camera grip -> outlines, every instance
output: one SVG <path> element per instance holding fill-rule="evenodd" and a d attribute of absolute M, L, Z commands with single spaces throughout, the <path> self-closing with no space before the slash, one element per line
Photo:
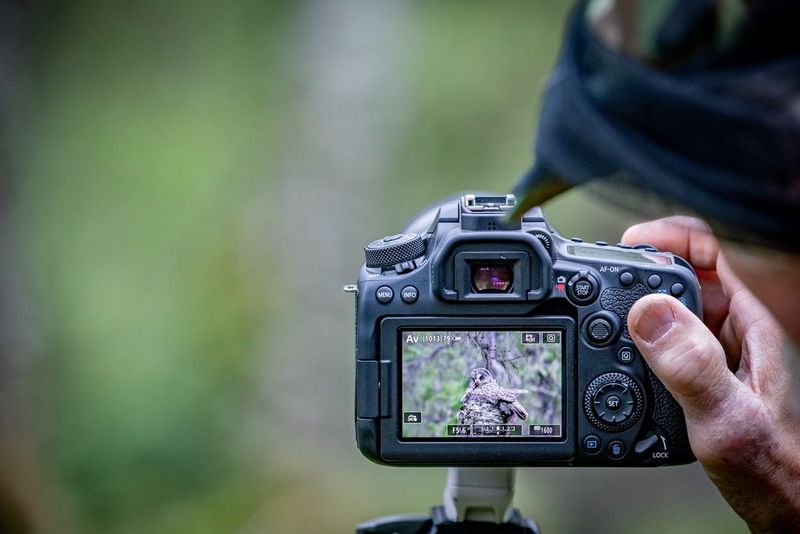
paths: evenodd
<path fill-rule="evenodd" d="M 647 367 L 648 377 L 652 391 L 653 407 L 652 418 L 653 424 L 665 433 L 672 447 L 670 460 L 675 463 L 693 462 L 695 458 L 691 450 L 686 430 L 686 425 L 682 408 L 651 369 Z"/>

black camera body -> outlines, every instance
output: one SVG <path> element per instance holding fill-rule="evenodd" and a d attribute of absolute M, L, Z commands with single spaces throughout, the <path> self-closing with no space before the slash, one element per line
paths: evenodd
<path fill-rule="evenodd" d="M 373 241 L 365 249 L 367 259 L 352 290 L 356 292 L 356 376 L 355 419 L 358 448 L 372 461 L 390 465 L 469 466 L 657 466 L 693 462 L 682 409 L 647 366 L 631 340 L 626 325 L 628 311 L 638 298 L 656 292 L 671 294 L 699 316 L 701 312 L 700 288 L 692 267 L 683 259 L 645 244 L 633 246 L 583 243 L 579 238 L 565 239 L 553 232 L 538 207 L 515 219 L 508 218 L 515 208 L 515 197 L 466 195 L 423 212 L 402 233 Z"/>

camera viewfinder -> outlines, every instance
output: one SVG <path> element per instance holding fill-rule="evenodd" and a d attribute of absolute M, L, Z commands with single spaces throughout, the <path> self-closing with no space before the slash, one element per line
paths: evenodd
<path fill-rule="evenodd" d="M 472 265 L 472 285 L 476 293 L 506 293 L 512 290 L 514 275 L 512 266 L 508 264 L 485 264 L 480 263 Z"/>

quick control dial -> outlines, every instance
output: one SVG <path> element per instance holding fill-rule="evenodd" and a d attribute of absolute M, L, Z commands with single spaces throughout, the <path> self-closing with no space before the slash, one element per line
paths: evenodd
<path fill-rule="evenodd" d="M 609 432 L 616 432 L 626 430 L 635 424 L 642 414 L 644 401 L 641 387 L 630 377 L 621 373 L 606 373 L 595 378 L 587 387 L 584 397 L 584 410 L 591 423 L 599 429 Z"/>
<path fill-rule="evenodd" d="M 423 239 L 417 234 L 411 233 L 387 236 L 372 242 L 365 247 L 366 267 L 389 267 L 416 259 L 424 254 L 425 250 L 425 245 Z"/>

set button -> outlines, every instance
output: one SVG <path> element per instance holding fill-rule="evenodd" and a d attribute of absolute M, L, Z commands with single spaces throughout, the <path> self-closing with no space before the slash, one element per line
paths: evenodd
<path fill-rule="evenodd" d="M 629 419 L 633 413 L 635 406 L 635 401 L 633 393 L 630 388 L 623 384 L 619 383 L 612 383 L 601 387 L 594 395 L 593 403 L 593 407 L 597 416 L 604 422 L 611 424 L 623 423 Z"/>
<path fill-rule="evenodd" d="M 674 283 L 670 288 L 670 292 L 672 296 L 676 297 L 676 298 L 681 296 L 684 293 L 685 289 L 682 283 Z"/>
<path fill-rule="evenodd" d="M 611 395 L 605 398 L 605 404 L 607 409 L 613 411 L 617 411 L 621 408 L 622 400 L 618 395 Z"/>

